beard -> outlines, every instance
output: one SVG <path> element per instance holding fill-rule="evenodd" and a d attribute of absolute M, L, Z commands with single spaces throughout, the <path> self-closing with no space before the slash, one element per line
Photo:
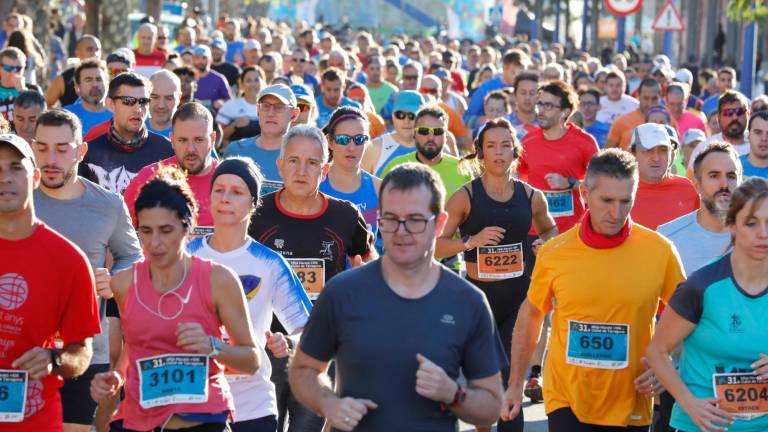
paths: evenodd
<path fill-rule="evenodd" d="M 44 176 L 41 177 L 41 181 L 44 186 L 50 189 L 57 189 L 61 188 L 71 180 L 77 173 L 77 165 L 73 165 L 69 170 L 63 172 L 63 176 L 61 181 L 55 182 L 48 182 Z M 44 166 L 40 169 L 45 168 Z"/>
<path fill-rule="evenodd" d="M 725 128 L 722 129 L 723 136 L 734 139 L 743 137 L 746 126 L 738 121 L 739 120 L 734 120 Z M 732 128 L 735 124 L 739 128 Z"/>
<path fill-rule="evenodd" d="M 427 159 L 431 160 L 439 156 L 442 152 L 443 145 L 437 145 L 433 141 L 429 141 L 423 145 L 417 143 L 417 149 L 419 153 Z M 435 145 L 434 149 L 430 148 L 426 148 L 427 145 Z"/>
<path fill-rule="evenodd" d="M 724 220 L 728 212 L 730 204 L 730 197 L 727 201 L 719 200 L 716 198 L 706 198 L 702 196 L 701 200 L 702 204 L 707 211 L 711 214 L 715 216 Z"/>

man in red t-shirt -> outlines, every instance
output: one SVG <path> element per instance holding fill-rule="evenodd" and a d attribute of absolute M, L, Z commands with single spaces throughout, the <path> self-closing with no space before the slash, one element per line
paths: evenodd
<path fill-rule="evenodd" d="M 148 23 L 144 23 L 139 28 L 137 32 L 138 48 L 133 50 L 136 62 L 134 71 L 148 78 L 155 72 L 164 66 L 167 58 L 166 54 L 156 48 L 158 29 L 154 24 Z"/>
<path fill-rule="evenodd" d="M 125 189 L 123 196 L 135 225 L 136 219 L 134 211 L 134 205 L 141 188 L 150 181 L 160 166 L 171 166 L 180 167 L 187 174 L 187 181 L 198 205 L 197 225 L 192 235 L 203 235 L 213 232 L 213 220 L 210 211 L 210 191 L 212 175 L 218 164 L 212 156 L 212 151 L 216 138 L 216 133 L 213 129 L 213 118 L 209 110 L 199 103 L 191 102 L 181 106 L 173 115 L 172 122 L 171 142 L 175 155 L 169 158 L 147 166 L 140 170 Z"/>
<path fill-rule="evenodd" d="M 552 81 L 539 88 L 536 106 L 537 117 L 541 127 L 526 134 L 522 141 L 523 150 L 518 169 L 521 178 L 528 181 L 530 185 L 543 191 L 547 199 L 549 212 L 555 219 L 560 234 L 569 229 L 579 220 L 584 210 L 584 206 L 577 187 L 584 176 L 590 159 L 598 150 L 598 145 L 593 137 L 578 127 L 566 121 L 577 108 L 578 96 L 571 86 L 561 81 Z"/>
<path fill-rule="evenodd" d="M 660 225 L 697 210 L 700 206 L 699 196 L 691 181 L 684 177 L 671 174 L 670 169 L 674 161 L 674 154 L 677 147 L 677 135 L 675 129 L 670 126 L 651 123 L 646 123 L 634 128 L 630 148 L 637 160 L 640 180 L 634 205 L 631 211 L 631 216 L 635 222 L 654 230 Z"/>
<path fill-rule="evenodd" d="M 94 277 L 85 254 L 72 243 L 36 218 L 33 205 L 33 189 L 39 184 L 41 173 L 35 166 L 33 153 L 26 141 L 15 135 L 0 135 L 0 323 L 0 395 L 6 395 L 0 399 L 0 430 L 7 432 L 48 431 L 59 432 L 63 430 L 62 408 L 58 390 L 64 379 L 79 376 L 87 369 L 92 355 L 91 338 L 100 332 Z"/>

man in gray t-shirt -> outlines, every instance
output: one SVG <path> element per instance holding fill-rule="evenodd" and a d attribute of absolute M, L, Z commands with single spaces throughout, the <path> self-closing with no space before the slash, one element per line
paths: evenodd
<path fill-rule="evenodd" d="M 88 147 L 82 141 L 79 120 L 71 113 L 61 110 L 52 110 L 42 114 L 38 119 L 32 146 L 41 174 L 40 186 L 34 191 L 35 215 L 47 225 L 63 235 L 83 250 L 87 256 L 96 277 L 97 293 L 100 297 L 99 310 L 102 332 L 93 339 L 93 355 L 90 366 L 82 376 L 72 380 L 67 380 L 61 389 L 63 418 L 68 430 L 90 431 L 97 404 L 89 397 L 90 381 L 94 374 L 108 370 L 110 362 L 108 337 L 109 329 L 106 313 L 106 303 L 111 294 L 109 287 L 110 270 L 106 269 L 108 250 L 112 256 L 112 272 L 126 268 L 141 257 L 141 249 L 126 207 L 121 197 L 89 181 L 77 176 L 78 165 Z"/>
<path fill-rule="evenodd" d="M 433 257 L 435 242 L 447 219 L 443 206 L 444 186 L 434 172 L 418 164 L 404 164 L 389 173 L 381 185 L 380 230 L 387 253 L 380 259 L 340 274 L 330 280 L 319 297 L 304 331 L 289 373 L 291 388 L 299 401 L 326 418 L 333 430 L 350 431 L 456 431 L 459 419 L 476 424 L 492 424 L 498 419 L 501 406 L 500 368 L 506 361 L 487 302 L 482 292 L 441 265 Z M 324 383 L 327 366 L 332 359 L 336 360 L 337 393 Z M 466 388 L 457 382 L 460 370 L 468 380 Z"/>
<path fill-rule="evenodd" d="M 737 153 L 730 144 L 720 142 L 711 144 L 694 159 L 694 184 L 700 196 L 701 208 L 694 212 L 687 214 L 658 227 L 657 231 L 672 241 L 678 252 L 688 278 L 693 273 L 726 253 L 731 241 L 731 235 L 725 225 L 725 217 L 729 208 L 732 194 L 741 182 L 743 170 Z M 655 419 L 653 430 L 667 430 L 674 401 L 668 391 L 661 395 L 661 408 L 659 416 Z"/>

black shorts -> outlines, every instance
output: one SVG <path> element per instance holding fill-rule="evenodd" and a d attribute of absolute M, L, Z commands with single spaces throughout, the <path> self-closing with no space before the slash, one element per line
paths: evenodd
<path fill-rule="evenodd" d="M 166 432 L 227 432 L 231 430 L 227 423 L 204 423 L 191 427 L 169 430 Z M 133 430 L 124 428 L 122 420 L 117 420 L 110 423 L 110 432 L 138 432 Z M 162 432 L 162 427 L 153 428 L 153 432 Z"/>
<path fill-rule="evenodd" d="M 548 428 L 549 432 L 648 432 L 650 426 L 606 426 L 581 423 L 570 408 L 564 407 L 551 412 L 548 416 Z"/>
<path fill-rule="evenodd" d="M 90 385 L 93 378 L 97 373 L 105 372 L 109 370 L 109 364 L 93 364 L 87 368 L 85 372 L 80 376 L 72 379 L 65 379 L 64 384 L 59 390 L 60 395 L 62 402 L 63 422 L 82 425 L 92 425 L 97 404 L 90 396 Z"/>

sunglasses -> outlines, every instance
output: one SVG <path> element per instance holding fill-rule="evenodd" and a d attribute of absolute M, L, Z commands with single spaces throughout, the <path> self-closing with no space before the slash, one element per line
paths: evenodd
<path fill-rule="evenodd" d="M 352 140 L 357 147 L 364 144 L 369 140 L 369 136 L 364 134 L 360 134 L 352 136 L 343 134 L 334 135 L 334 139 L 335 143 L 340 145 L 347 146 Z"/>
<path fill-rule="evenodd" d="M 419 77 L 419 75 L 404 75 L 403 78 L 403 80 L 417 80 Z"/>
<path fill-rule="evenodd" d="M 303 58 L 295 58 L 291 60 L 295 61 L 293 62 L 306 63 L 307 61 L 307 59 Z"/>
<path fill-rule="evenodd" d="M 23 70 L 23 66 L 14 66 L 3 64 L 1 68 L 7 72 L 13 72 L 17 73 L 22 71 Z"/>
<path fill-rule="evenodd" d="M 431 132 L 434 136 L 442 136 L 445 132 L 445 128 L 441 127 L 417 127 L 415 130 L 417 134 L 424 136 L 428 136 Z"/>
<path fill-rule="evenodd" d="M 403 111 L 396 111 L 395 113 L 394 111 L 394 116 L 399 120 L 403 120 L 407 118 L 409 119 L 407 120 L 414 120 L 415 118 L 415 114 L 411 112 Z"/>
<path fill-rule="evenodd" d="M 423 86 L 420 90 L 421 93 L 424 94 L 437 95 L 437 90 L 436 88 L 432 89 L 428 88 L 423 88 Z"/>
<path fill-rule="evenodd" d="M 746 109 L 742 107 L 738 107 L 740 108 L 734 108 L 722 109 L 721 114 L 727 117 L 731 117 L 735 115 L 738 116 L 742 116 L 746 114 Z"/>
<path fill-rule="evenodd" d="M 305 104 L 299 103 L 298 106 L 299 111 L 302 113 L 308 112 L 310 110 L 312 106 L 308 104 Z"/>
<path fill-rule="evenodd" d="M 131 107 L 135 106 L 137 103 L 142 107 L 146 106 L 151 102 L 150 98 L 138 98 L 130 96 L 112 96 L 111 99 L 119 100 L 125 105 Z"/>
<path fill-rule="evenodd" d="M 120 74 L 129 71 L 126 69 L 117 69 L 113 68 L 109 70 L 110 76 L 114 77 Z"/>

